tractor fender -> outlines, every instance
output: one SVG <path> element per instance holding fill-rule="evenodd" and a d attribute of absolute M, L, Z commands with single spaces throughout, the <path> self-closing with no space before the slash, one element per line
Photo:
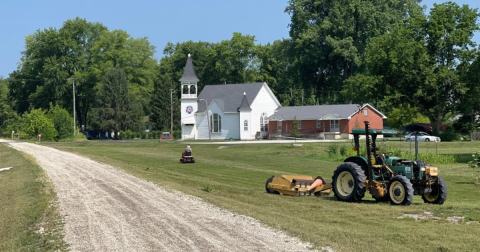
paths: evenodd
<path fill-rule="evenodd" d="M 349 157 L 343 161 L 345 162 L 349 162 L 354 163 L 360 166 L 366 175 L 367 175 L 368 163 L 366 158 L 362 156 L 351 156 L 353 157 Z"/>

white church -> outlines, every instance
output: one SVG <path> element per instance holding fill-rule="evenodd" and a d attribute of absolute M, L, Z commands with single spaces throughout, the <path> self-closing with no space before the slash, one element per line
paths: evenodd
<path fill-rule="evenodd" d="M 266 83 L 258 83 L 206 85 L 198 96 L 197 94 L 197 84 L 199 80 L 196 76 L 190 54 L 189 53 L 182 77 L 180 78 L 182 95 L 181 96 L 181 119 L 182 139 L 231 139 L 250 140 L 268 133 L 268 119 L 281 105 L 271 90 Z"/>

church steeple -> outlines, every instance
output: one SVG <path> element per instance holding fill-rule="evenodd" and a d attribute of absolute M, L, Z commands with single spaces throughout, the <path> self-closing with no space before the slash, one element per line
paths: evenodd
<path fill-rule="evenodd" d="M 181 82 L 182 98 L 197 98 L 197 83 L 199 80 L 196 75 L 194 69 L 192 61 L 191 56 L 192 55 L 188 54 L 187 62 L 186 63 L 182 77 L 178 80 Z"/>

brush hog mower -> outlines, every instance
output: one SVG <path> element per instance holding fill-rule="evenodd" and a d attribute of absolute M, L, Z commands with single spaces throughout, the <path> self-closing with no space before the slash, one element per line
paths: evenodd
<path fill-rule="evenodd" d="M 278 177 L 273 176 L 267 180 L 265 186 L 267 193 L 295 196 L 326 196 L 330 194 L 332 190 L 332 184 L 319 176 L 315 178 L 310 176 L 296 175 L 282 175 Z"/>

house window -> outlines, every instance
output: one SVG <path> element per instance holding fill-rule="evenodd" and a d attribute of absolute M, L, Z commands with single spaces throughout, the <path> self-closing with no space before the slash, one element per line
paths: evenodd
<path fill-rule="evenodd" d="M 302 121 L 301 120 L 297 120 L 297 129 L 301 129 L 302 128 L 301 125 L 302 127 L 301 123 Z"/>
<path fill-rule="evenodd" d="M 368 110 L 366 108 L 364 111 L 364 116 L 368 116 Z"/>
<path fill-rule="evenodd" d="M 216 133 L 220 133 L 221 131 L 221 116 L 219 114 L 215 113 L 216 114 L 211 115 L 210 119 L 211 125 L 211 132 Z"/>
<path fill-rule="evenodd" d="M 244 120 L 244 131 L 248 131 L 248 120 Z"/>
<path fill-rule="evenodd" d="M 321 120 L 317 120 L 316 123 L 316 127 L 317 129 L 321 128 Z"/>
<path fill-rule="evenodd" d="M 338 132 L 339 130 L 339 120 L 331 120 L 330 123 L 330 132 Z"/>
<path fill-rule="evenodd" d="M 268 122 L 267 115 L 264 111 L 260 117 L 260 128 L 262 132 L 268 132 Z"/>

